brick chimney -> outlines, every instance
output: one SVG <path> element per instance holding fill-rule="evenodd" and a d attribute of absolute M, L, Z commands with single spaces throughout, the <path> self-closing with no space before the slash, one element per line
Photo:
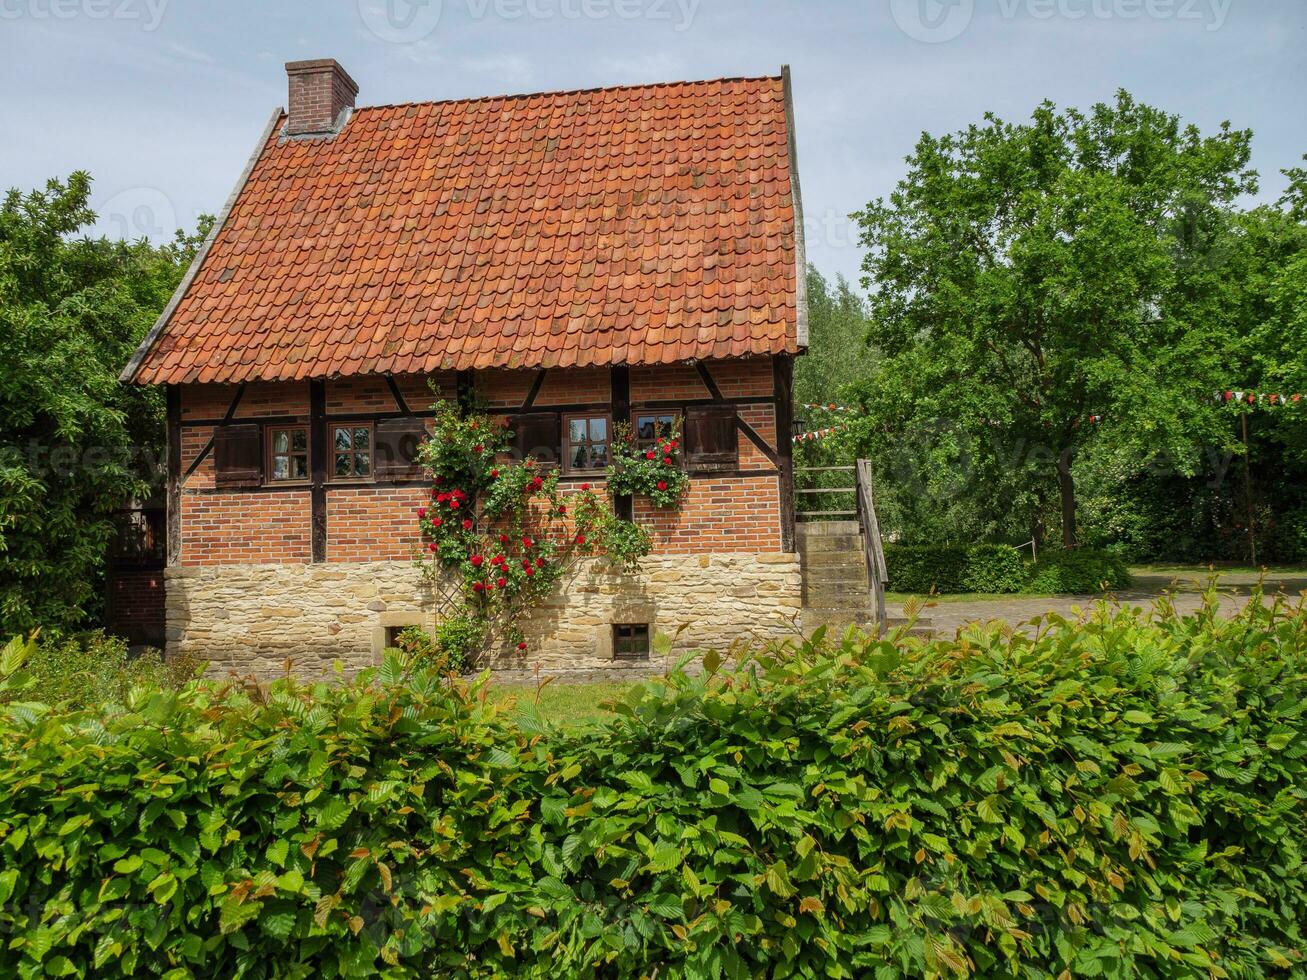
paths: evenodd
<path fill-rule="evenodd" d="M 302 60 L 285 64 L 289 85 L 287 135 L 322 134 L 334 132 L 338 118 L 344 109 L 354 107 L 358 86 L 341 65 L 333 59 Z"/>

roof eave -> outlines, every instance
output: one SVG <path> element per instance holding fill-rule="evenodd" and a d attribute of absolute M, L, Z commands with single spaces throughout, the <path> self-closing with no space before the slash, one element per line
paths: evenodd
<path fill-rule="evenodd" d="M 278 106 L 273 112 L 233 189 L 216 219 L 208 235 L 198 250 L 180 283 L 162 312 L 122 372 L 119 379 L 122 383 L 136 383 L 136 376 L 148 355 L 161 337 L 171 317 L 201 268 L 214 242 L 224 226 L 235 204 L 243 190 L 256 163 L 263 153 L 274 130 L 285 110 Z"/>
<path fill-rule="evenodd" d="M 807 272 L 805 234 L 799 172 L 799 168 L 790 69 L 789 65 L 783 65 L 781 71 L 786 129 L 787 135 L 794 227 L 796 278 L 795 288 L 796 314 L 796 344 L 803 351 L 809 346 L 808 305 L 806 282 Z"/>

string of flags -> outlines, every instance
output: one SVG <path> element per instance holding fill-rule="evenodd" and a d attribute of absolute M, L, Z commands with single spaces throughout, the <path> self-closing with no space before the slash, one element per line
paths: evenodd
<path fill-rule="evenodd" d="M 793 437 L 792 441 L 796 443 L 820 439 L 834 434 L 839 431 L 845 430 L 848 427 L 844 425 L 840 425 L 814 430 L 810 430 L 798 434 Z"/>
<path fill-rule="evenodd" d="M 1264 392 L 1232 390 L 1214 392 L 1214 399 L 1220 403 L 1246 405 L 1262 408 L 1278 408 L 1299 407 L 1304 404 L 1303 400 L 1304 396 L 1300 393 L 1287 394 Z"/>

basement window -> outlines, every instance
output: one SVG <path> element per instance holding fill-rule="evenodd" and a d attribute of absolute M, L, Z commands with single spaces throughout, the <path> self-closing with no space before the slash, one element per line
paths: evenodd
<path fill-rule="evenodd" d="M 645 624 L 614 624 L 613 629 L 613 659 L 626 660 L 648 660 L 650 655 L 650 625 Z"/>

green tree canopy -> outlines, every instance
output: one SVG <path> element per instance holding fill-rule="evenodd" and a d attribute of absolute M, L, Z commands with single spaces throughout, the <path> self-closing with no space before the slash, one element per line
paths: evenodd
<path fill-rule="evenodd" d="M 78 171 L 65 182 L 51 180 L 43 191 L 9 191 L 0 208 L 0 635 L 42 626 L 60 628 L 78 624 L 94 600 L 112 527 L 108 516 L 155 482 L 164 441 L 160 392 L 121 385 L 116 377 L 174 290 L 201 239 L 182 236 L 166 246 L 88 238 L 80 232 L 96 219 L 88 204 L 91 179 Z"/>
<path fill-rule="evenodd" d="M 859 212 L 870 301 L 869 342 L 883 355 L 874 374 L 858 388 L 870 416 L 903 425 L 922 419 L 945 419 L 984 456 L 979 468 L 990 471 L 1001 458 L 1005 481 L 1030 485 L 1037 514 L 1044 500 L 1060 497 L 1064 544 L 1076 543 L 1074 458 L 1099 429 L 1089 418 L 1100 415 L 1118 440 L 1144 455 L 1169 451 L 1182 463 L 1188 445 L 1228 439 L 1210 394 L 1227 369 L 1217 307 L 1224 299 L 1223 247 L 1239 196 L 1256 190 L 1256 175 L 1248 168 L 1251 133 L 1224 126 L 1210 136 L 1121 92 L 1112 104 L 1097 104 L 1086 113 L 1042 103 L 1027 123 L 1011 124 L 987 114 L 983 123 L 940 137 L 923 134 L 894 193 Z"/>

